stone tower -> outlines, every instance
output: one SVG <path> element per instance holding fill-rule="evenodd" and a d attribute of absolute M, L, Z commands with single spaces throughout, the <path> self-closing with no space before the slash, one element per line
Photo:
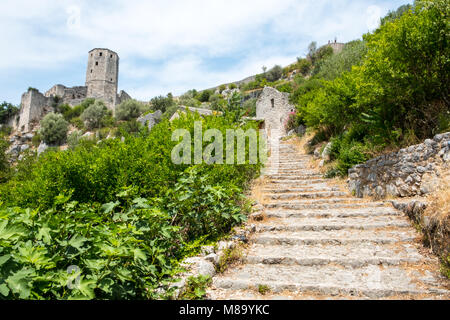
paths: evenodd
<path fill-rule="evenodd" d="M 114 52 L 108 49 L 95 48 L 89 52 L 87 71 L 86 77 L 87 97 L 89 97 L 103 100 L 108 108 L 114 112 L 115 106 L 117 103 L 118 77 L 119 69 L 119 56 Z"/>

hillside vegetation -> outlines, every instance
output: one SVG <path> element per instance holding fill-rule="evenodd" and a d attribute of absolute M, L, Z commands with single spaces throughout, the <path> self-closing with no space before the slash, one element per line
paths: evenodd
<path fill-rule="evenodd" d="M 387 149 L 394 149 L 416 143 L 439 133 L 450 130 L 449 91 L 450 50 L 448 43 L 450 32 L 449 24 L 450 4 L 445 0 L 416 1 L 413 7 L 403 7 L 384 18 L 381 27 L 371 34 L 365 34 L 362 41 L 349 42 L 341 53 L 322 59 L 314 66 L 310 78 L 297 77 L 291 101 L 298 107 L 298 121 L 317 131 L 313 144 L 328 140 L 332 140 L 331 158 L 336 161 L 328 175 L 346 175 L 349 168 Z"/>
<path fill-rule="evenodd" d="M 226 129 L 256 129 L 256 123 L 243 125 L 235 121 L 234 112 L 229 112 L 225 117 L 204 117 L 194 114 L 188 114 L 172 122 L 165 120 L 150 130 L 142 128 L 135 134 L 124 133 L 124 139 L 82 140 L 75 148 L 64 151 L 50 149 L 38 158 L 32 155 L 18 163 L 16 172 L 7 183 L 0 185 L 0 298 L 13 299 L 140 299 L 157 298 L 156 288 L 175 280 L 174 274 L 179 271 L 178 264 L 184 257 L 194 254 L 201 245 L 226 235 L 232 227 L 245 221 L 248 205 L 243 195 L 250 181 L 258 174 L 260 165 L 174 165 L 170 154 L 178 142 L 171 140 L 173 130 L 180 128 L 188 129 L 193 137 L 195 121 L 201 121 L 204 129 L 212 128 L 220 130 L 225 138 Z M 204 140 L 203 148 L 210 143 Z M 66 285 L 75 284 L 71 289 Z"/>

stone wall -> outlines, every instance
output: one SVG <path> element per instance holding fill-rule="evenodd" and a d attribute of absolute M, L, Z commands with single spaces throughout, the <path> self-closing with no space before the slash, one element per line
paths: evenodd
<path fill-rule="evenodd" d="M 271 87 L 265 87 L 258 99 L 256 105 L 256 118 L 265 120 L 265 127 L 267 135 L 271 136 L 274 131 L 279 130 L 281 136 L 286 135 L 285 125 L 288 119 L 290 112 L 295 111 L 295 107 L 289 103 L 289 94 L 281 92 Z"/>
<path fill-rule="evenodd" d="M 39 123 L 39 122 L 45 114 L 52 111 L 51 103 L 52 99 L 44 96 L 43 94 L 36 90 L 32 89 L 23 94 L 21 100 L 21 106 L 19 112 L 18 117 L 15 123 L 14 129 L 18 130 L 22 132 L 30 132 L 35 124 Z"/>
<path fill-rule="evenodd" d="M 438 135 L 431 139 L 427 140 L 421 144 L 412 146 L 393 153 L 387 154 L 371 160 L 363 164 L 356 166 L 349 170 L 349 185 L 350 191 L 359 197 L 372 196 L 383 198 L 387 196 L 392 196 L 409 197 L 419 195 L 424 195 L 435 191 L 442 171 L 449 169 L 450 151 L 450 132 Z"/>

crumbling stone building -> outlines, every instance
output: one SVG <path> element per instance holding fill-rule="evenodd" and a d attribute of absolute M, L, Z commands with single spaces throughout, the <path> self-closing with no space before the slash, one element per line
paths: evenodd
<path fill-rule="evenodd" d="M 264 120 L 264 127 L 267 135 L 270 136 L 276 135 L 281 137 L 287 134 L 285 127 L 291 112 L 295 112 L 295 108 L 289 101 L 289 94 L 287 93 L 281 92 L 271 87 L 265 87 L 259 97 L 256 103 L 256 118 L 259 119 Z"/>
<path fill-rule="evenodd" d="M 97 48 L 89 51 L 85 86 L 78 86 L 69 88 L 59 84 L 54 86 L 44 94 L 35 89 L 30 89 L 22 95 L 20 109 L 18 114 L 10 123 L 15 130 L 22 132 L 30 132 L 33 128 L 42 118 L 46 114 L 52 111 L 59 104 L 67 104 L 73 107 L 79 104 L 87 98 L 94 98 L 104 101 L 105 105 L 114 113 L 116 105 L 131 98 L 125 91 L 118 92 L 119 56 L 114 52 L 108 49 Z"/>

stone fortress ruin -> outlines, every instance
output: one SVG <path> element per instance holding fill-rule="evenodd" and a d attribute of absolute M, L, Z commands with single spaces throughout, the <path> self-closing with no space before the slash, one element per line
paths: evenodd
<path fill-rule="evenodd" d="M 22 95 L 20 109 L 19 113 L 9 123 L 14 130 L 24 133 L 32 131 L 34 127 L 42 118 L 46 114 L 53 111 L 58 104 L 67 104 L 73 107 L 79 104 L 87 98 L 95 98 L 103 101 L 107 107 L 114 113 L 116 105 L 131 98 L 124 90 L 118 93 L 119 55 L 113 51 L 108 49 L 97 48 L 89 51 L 85 86 L 78 86 L 69 88 L 59 84 L 55 85 L 49 90 L 43 94 L 35 89 L 31 88 Z"/>

